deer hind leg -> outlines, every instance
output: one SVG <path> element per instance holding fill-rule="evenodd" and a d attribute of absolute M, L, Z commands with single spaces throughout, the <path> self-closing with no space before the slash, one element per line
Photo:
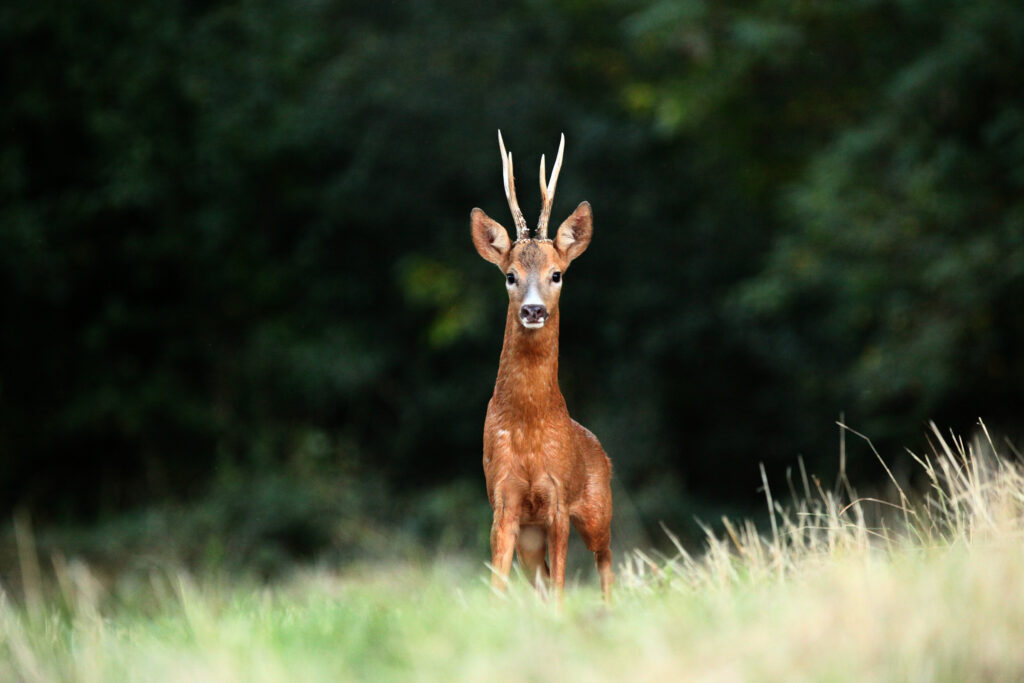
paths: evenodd
<path fill-rule="evenodd" d="M 494 590 L 503 591 L 507 586 L 513 554 L 519 531 L 520 506 L 517 502 L 512 504 L 500 503 L 495 506 L 491 533 L 492 571 L 491 583 Z"/>
<path fill-rule="evenodd" d="M 610 600 L 613 581 L 612 554 L 610 548 L 610 518 L 598 519 L 584 519 L 575 517 L 571 520 L 588 549 L 593 552 L 603 594 L 606 601 Z"/>
<path fill-rule="evenodd" d="M 545 560 L 546 548 L 545 530 L 539 526 L 529 525 L 521 528 L 516 544 L 516 552 L 524 571 L 531 582 L 539 588 L 543 582 L 549 581 L 550 575 L 548 566 Z"/>
<path fill-rule="evenodd" d="M 595 560 L 600 580 L 600 583 L 605 602 L 610 601 L 612 585 L 614 580 L 612 565 L 612 554 L 609 546 L 605 548 L 594 552 Z"/>

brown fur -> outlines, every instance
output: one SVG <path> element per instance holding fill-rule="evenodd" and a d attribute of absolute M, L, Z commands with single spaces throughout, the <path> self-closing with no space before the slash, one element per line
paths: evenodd
<path fill-rule="evenodd" d="M 613 577 L 610 547 L 611 497 L 611 463 L 595 436 L 570 417 L 558 384 L 559 297 L 561 285 L 552 281 L 552 272 L 565 272 L 571 261 L 587 248 L 593 231 L 590 205 L 585 202 L 561 225 L 554 240 L 523 240 L 510 245 L 504 228 L 476 208 L 471 215 L 473 243 L 483 258 L 516 275 L 517 285 L 509 287 L 509 305 L 497 379 L 484 424 L 483 461 L 488 497 L 494 511 L 491 538 L 494 588 L 503 589 L 507 582 L 514 548 L 531 579 L 550 579 L 560 594 L 564 586 L 569 527 L 573 525 L 595 557 L 604 596 L 609 598 Z M 520 309 L 527 287 L 535 285 L 549 316 L 540 329 L 528 329 L 519 321 Z"/>

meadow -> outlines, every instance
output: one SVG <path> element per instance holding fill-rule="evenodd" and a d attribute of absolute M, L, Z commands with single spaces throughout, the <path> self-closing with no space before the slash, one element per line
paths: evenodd
<path fill-rule="evenodd" d="M 861 498 L 848 480 L 828 487 L 799 468 L 790 492 L 764 491 L 771 521 L 759 529 L 752 522 L 724 520 L 708 533 L 704 549 L 696 553 L 679 545 L 668 555 L 637 549 L 618 557 L 615 595 L 605 606 L 593 579 L 573 581 L 562 602 L 534 592 L 520 576 L 504 596 L 489 591 L 486 569 L 474 558 L 400 564 L 366 564 L 339 570 L 326 567 L 301 569 L 269 584 L 216 575 L 198 576 L 170 568 L 103 579 L 83 562 L 58 555 L 40 559 L 27 528 L 20 529 L 21 586 L 5 585 L 0 607 L 0 680 L 52 681 L 541 680 L 1020 680 L 1024 672 L 1024 587 L 1018 569 L 1023 566 L 1024 474 L 1011 447 L 996 446 L 982 426 L 970 443 L 932 428 L 933 453 L 915 456 L 923 486 L 910 490 L 892 477 L 891 496 Z"/>

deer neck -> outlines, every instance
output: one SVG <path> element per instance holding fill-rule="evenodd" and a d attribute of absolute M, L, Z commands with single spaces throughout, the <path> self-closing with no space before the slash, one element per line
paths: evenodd
<path fill-rule="evenodd" d="M 504 339 L 495 389 L 495 398 L 526 411 L 531 409 L 542 410 L 565 405 L 558 384 L 559 312 L 555 310 L 542 328 L 533 330 L 525 329 L 518 320 L 518 311 L 510 306 L 507 317 Z"/>

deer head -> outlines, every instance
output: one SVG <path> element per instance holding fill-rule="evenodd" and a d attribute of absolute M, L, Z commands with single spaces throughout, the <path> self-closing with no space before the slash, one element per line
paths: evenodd
<path fill-rule="evenodd" d="M 503 176 L 505 192 L 517 231 L 516 242 L 510 242 L 507 230 L 477 207 L 471 211 L 471 231 L 474 245 L 481 257 L 499 267 L 504 274 L 512 310 L 518 310 L 518 320 L 525 329 L 541 329 L 557 308 L 564 273 L 572 261 L 586 250 L 593 235 L 591 206 L 584 200 L 560 226 L 553 240 L 547 238 L 547 228 L 564 151 L 564 133 L 561 140 L 550 182 L 546 182 L 546 166 L 543 154 L 540 163 L 540 180 L 542 207 L 535 237 L 531 237 L 516 198 L 512 154 L 506 150 L 499 130 L 498 137 L 503 166 Z"/>

